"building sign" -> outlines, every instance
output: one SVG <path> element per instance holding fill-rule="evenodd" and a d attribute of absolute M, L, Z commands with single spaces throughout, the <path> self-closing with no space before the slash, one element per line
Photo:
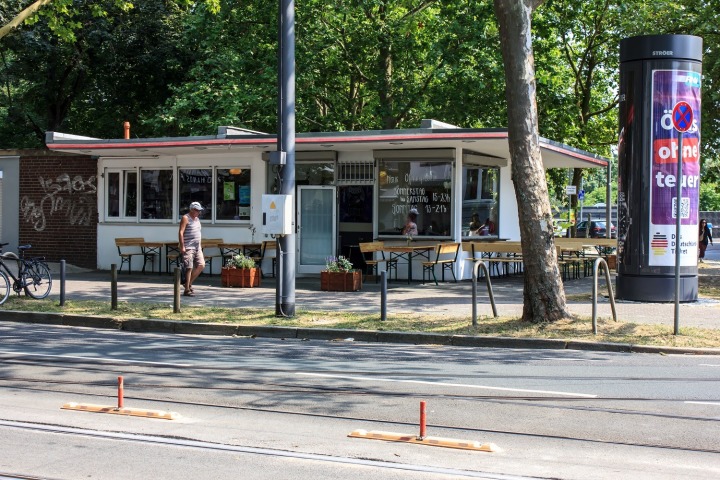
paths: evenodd
<path fill-rule="evenodd" d="M 699 199 L 700 157 L 700 73 L 681 70 L 654 70 L 652 76 L 651 149 L 651 186 L 650 209 L 649 266 L 673 266 L 675 262 L 675 247 L 680 247 L 680 266 L 696 266 L 698 236 L 697 232 Z M 678 148 L 678 134 L 673 123 L 673 108 L 679 102 L 686 102 L 694 111 L 692 126 L 683 134 L 682 151 L 682 178 L 677 180 L 677 162 L 680 156 Z M 679 243 L 675 237 L 675 221 L 677 184 L 679 180 L 682 186 L 680 204 L 681 229 Z"/>

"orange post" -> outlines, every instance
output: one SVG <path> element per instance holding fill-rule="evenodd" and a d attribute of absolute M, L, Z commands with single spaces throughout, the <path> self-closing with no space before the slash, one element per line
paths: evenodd
<path fill-rule="evenodd" d="M 118 376 L 118 409 L 122 409 L 123 408 L 124 398 L 123 400 L 124 392 L 124 380 L 122 376 Z"/>
<path fill-rule="evenodd" d="M 125 121 L 123 124 L 124 130 L 124 139 L 129 139 L 130 137 L 130 123 L 129 121 Z"/>
<path fill-rule="evenodd" d="M 420 405 L 420 434 L 417 439 L 421 440 L 426 437 L 426 402 L 421 400 Z"/>

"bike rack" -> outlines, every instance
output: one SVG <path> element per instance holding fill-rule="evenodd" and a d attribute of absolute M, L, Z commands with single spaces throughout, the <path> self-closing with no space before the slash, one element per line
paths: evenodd
<path fill-rule="evenodd" d="M 609 268 L 604 258 L 600 257 L 595 260 L 593 267 L 593 278 L 592 301 L 592 322 L 593 334 L 597 335 L 597 302 L 598 280 L 598 271 L 600 265 L 604 266 L 605 277 L 608 288 L 613 317 L 613 318 L 617 323 L 617 318 L 615 302 L 613 290 L 609 272 Z"/>
<path fill-rule="evenodd" d="M 481 266 L 485 277 L 489 299 L 492 307 L 494 317 L 497 319 L 498 315 L 491 284 L 489 272 L 484 260 L 476 260 L 473 267 L 472 284 L 472 325 L 477 327 L 477 278 L 478 270 Z"/>

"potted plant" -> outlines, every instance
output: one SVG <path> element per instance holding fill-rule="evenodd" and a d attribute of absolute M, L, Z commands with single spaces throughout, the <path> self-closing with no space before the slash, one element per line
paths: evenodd
<path fill-rule="evenodd" d="M 337 257 L 327 257 L 325 270 L 321 271 L 321 290 L 328 291 L 356 291 L 361 289 L 362 285 L 362 274 L 359 270 L 355 270 L 350 260 L 342 256 Z"/>
<path fill-rule="evenodd" d="M 253 259 L 240 253 L 228 259 L 225 266 L 221 269 L 221 281 L 223 286 L 228 287 L 256 287 L 260 286 L 260 281 L 261 275 L 260 270 L 256 265 Z"/>

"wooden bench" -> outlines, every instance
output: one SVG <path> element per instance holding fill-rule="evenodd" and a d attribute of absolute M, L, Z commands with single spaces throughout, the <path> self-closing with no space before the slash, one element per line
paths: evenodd
<path fill-rule="evenodd" d="M 132 274 L 131 264 L 133 256 L 139 256 L 144 257 L 144 259 L 142 271 L 145 272 L 145 266 L 149 258 L 153 262 L 154 254 L 145 254 L 141 244 L 145 243 L 144 237 L 123 237 L 121 238 L 116 238 L 115 242 L 121 261 L 121 265 L 119 271 L 122 271 L 124 264 L 128 263 L 128 274 Z"/>
<path fill-rule="evenodd" d="M 271 274 L 274 279 L 276 275 L 276 260 L 277 262 L 276 253 L 276 246 L 277 248 L 276 240 L 270 240 L 268 241 L 263 241 L 262 244 L 260 256 L 256 260 L 261 272 L 261 276 L 265 278 L 265 274 L 262 268 L 263 260 L 267 259 L 271 261 Z"/>
<path fill-rule="evenodd" d="M 379 276 L 379 266 L 381 263 L 385 263 L 385 270 L 388 275 L 388 281 L 393 269 L 395 270 L 395 280 L 397 280 L 397 269 L 398 259 L 394 258 L 390 259 L 385 257 L 384 249 L 385 245 L 383 241 L 374 241 L 372 242 L 367 242 L 359 243 L 359 248 L 362 254 L 365 265 L 365 275 L 369 272 L 375 276 L 376 284 Z M 379 251 L 379 257 L 377 255 Z"/>
<path fill-rule="evenodd" d="M 463 250 L 470 253 L 469 261 L 483 260 L 488 261 L 490 268 L 494 266 L 499 276 L 499 266 L 503 264 L 503 273 L 508 275 L 511 264 L 514 268 L 515 272 L 522 271 L 523 264 L 521 243 L 518 241 L 508 241 L 504 242 L 463 242 Z"/>
<path fill-rule="evenodd" d="M 215 258 L 219 258 L 222 266 L 223 258 L 223 254 L 219 246 L 224 243 L 223 239 L 202 239 L 201 242 L 203 252 L 203 256 L 205 260 L 206 264 L 209 268 L 209 275 L 213 276 L 212 275 L 212 269 L 213 261 Z"/>

